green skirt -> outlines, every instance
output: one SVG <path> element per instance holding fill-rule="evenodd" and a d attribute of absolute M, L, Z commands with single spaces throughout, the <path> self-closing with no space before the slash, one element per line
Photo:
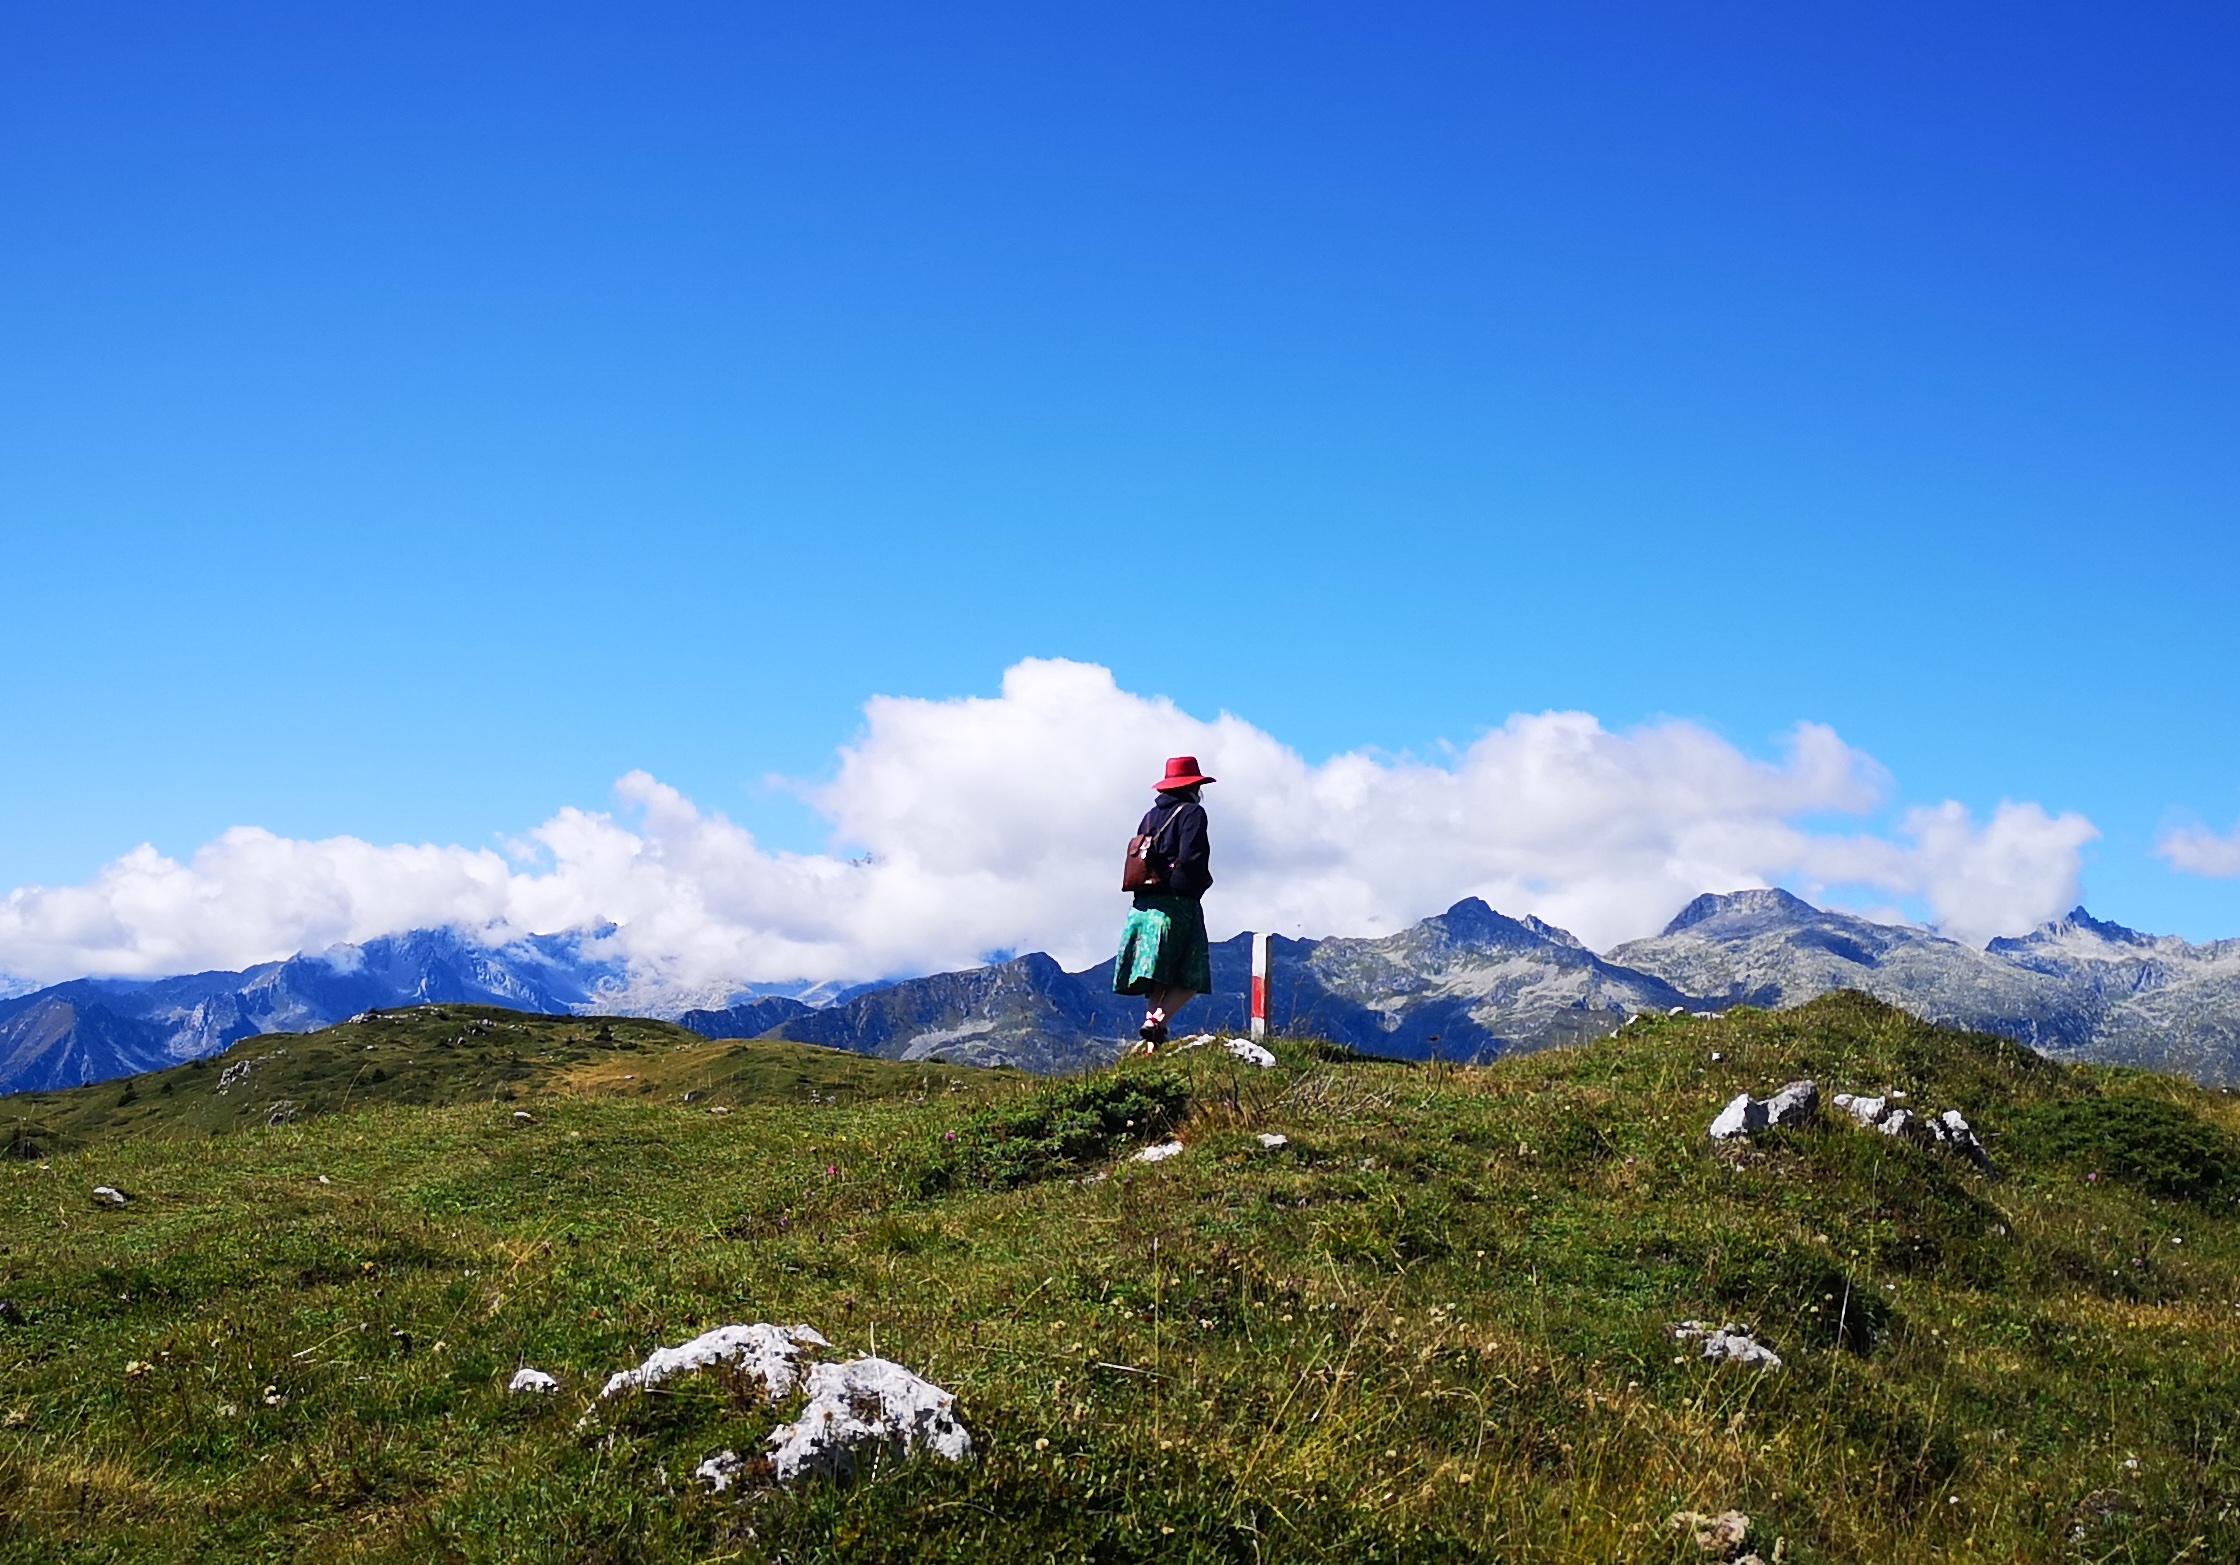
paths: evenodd
<path fill-rule="evenodd" d="M 1155 987 L 1182 988 L 1201 995 L 1211 993 L 1210 949 L 1201 906 L 1198 899 L 1141 891 L 1125 924 L 1115 965 L 1114 993 L 1143 996 Z"/>

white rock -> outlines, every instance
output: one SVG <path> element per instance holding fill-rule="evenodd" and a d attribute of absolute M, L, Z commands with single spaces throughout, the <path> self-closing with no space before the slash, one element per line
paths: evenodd
<path fill-rule="evenodd" d="M 549 1394 L 559 1391 L 559 1383 L 553 1376 L 532 1368 L 521 1368 L 512 1378 L 507 1388 L 510 1394 Z"/>
<path fill-rule="evenodd" d="M 692 1476 L 708 1485 L 713 1492 L 720 1494 L 729 1489 L 739 1476 L 744 1464 L 737 1451 L 727 1448 L 712 1455 L 696 1467 Z"/>
<path fill-rule="evenodd" d="M 781 1326 L 759 1323 L 719 1327 L 678 1346 L 658 1349 L 638 1367 L 612 1375 L 600 1393 L 601 1401 L 626 1391 L 650 1389 L 680 1375 L 722 1364 L 736 1365 L 762 1380 L 770 1400 L 777 1403 L 792 1391 L 799 1378 L 797 1362 L 802 1347 L 830 1347 L 828 1341 L 807 1325 Z"/>
<path fill-rule="evenodd" d="M 1671 1525 L 1690 1534 L 1692 1541 L 1704 1554 L 1733 1561 L 1735 1565 L 1744 1565 L 1744 1560 L 1758 1560 L 1755 1554 L 1734 1558 L 1747 1540 L 1751 1524 L 1748 1516 L 1735 1509 L 1712 1515 L 1691 1511 L 1675 1512 L 1668 1520 Z"/>
<path fill-rule="evenodd" d="M 1811 1122 L 1817 1115 L 1820 1094 L 1815 1083 L 1806 1080 L 1788 1083 L 1765 1102 L 1769 1124 L 1776 1127 L 1796 1127 Z"/>
<path fill-rule="evenodd" d="M 1284 1135 L 1275 1133 L 1260 1133 L 1257 1139 L 1262 1148 L 1271 1150 L 1278 1149 L 1288 1145 L 1288 1137 Z"/>
<path fill-rule="evenodd" d="M 114 1207 L 121 1207 L 127 1204 L 128 1198 L 121 1192 L 115 1188 L 104 1185 L 93 1187 L 92 1196 L 95 1201 Z"/>
<path fill-rule="evenodd" d="M 962 1461 L 971 1451 L 970 1436 L 954 1414 L 954 1395 L 887 1360 L 865 1356 L 842 1364 L 820 1364 L 811 1368 L 806 1381 L 809 1399 L 797 1420 L 780 1426 L 769 1436 L 773 1472 L 779 1483 L 791 1483 L 806 1475 L 846 1476 L 853 1472 L 859 1451 L 868 1445 L 908 1453 L 922 1447 L 950 1461 Z"/>
<path fill-rule="evenodd" d="M 1780 1370 L 1783 1366 L 1782 1360 L 1773 1351 L 1746 1334 L 1719 1332 L 1703 1340 L 1701 1355 L 1706 1361 L 1717 1363 L 1733 1363 L 1762 1370 Z"/>
<path fill-rule="evenodd" d="M 1153 1163 L 1160 1162 L 1179 1155 L 1184 1149 L 1183 1145 L 1178 1139 L 1145 1147 L 1133 1155 L 1132 1161 L 1143 1163 Z"/>
<path fill-rule="evenodd" d="M 1869 1097 L 1840 1092 L 1833 1099 L 1833 1104 L 1863 1125 L 1871 1126 L 1879 1124 L 1891 1109 L 1889 1097 Z"/>
<path fill-rule="evenodd" d="M 1840 1093 L 1833 1102 L 1863 1125 L 1890 1136 L 1921 1144 L 1940 1145 L 1960 1152 L 1986 1171 L 1991 1167 L 1986 1150 L 1960 1111 L 1950 1109 L 1936 1115 L 1920 1114 L 1895 1104 L 1907 1094 L 1894 1090 L 1882 1098 Z"/>
<path fill-rule="evenodd" d="M 512 1113 L 512 1118 L 515 1123 L 533 1123 L 533 1117 L 527 1110 L 517 1110 Z"/>
<path fill-rule="evenodd" d="M 1932 1125 L 1932 1130 L 1938 1140 L 1960 1151 L 1981 1167 L 1989 1169 L 1990 1163 L 1988 1154 L 1962 1114 L 1956 1110 L 1946 1110 Z"/>
<path fill-rule="evenodd" d="M 1738 1095 L 1723 1108 L 1710 1125 L 1708 1134 L 1713 1140 L 1724 1140 L 1745 1136 L 1764 1128 L 1766 1122 L 1765 1109 L 1745 1092 Z"/>
<path fill-rule="evenodd" d="M 1202 1033 L 1178 1040 L 1171 1046 L 1175 1052 L 1199 1049 L 1221 1042 L 1227 1052 L 1262 1068 L 1272 1068 L 1276 1063 L 1275 1057 L 1263 1047 L 1248 1040 L 1234 1039 L 1220 1040 L 1212 1033 Z"/>
<path fill-rule="evenodd" d="M 1726 1140 L 1750 1135 L 1770 1127 L 1792 1127 L 1809 1123 L 1818 1111 L 1818 1088 L 1810 1081 L 1791 1082 L 1765 1100 L 1754 1100 L 1746 1093 L 1740 1094 L 1726 1105 L 1712 1123 L 1708 1133 L 1713 1140 Z"/>
<path fill-rule="evenodd" d="M 1783 1367 L 1780 1357 L 1756 1339 L 1750 1330 L 1730 1323 L 1716 1329 L 1701 1321 L 1689 1320 L 1674 1324 L 1673 1333 L 1676 1340 L 1701 1343 L 1700 1358 L 1713 1363 L 1733 1363 L 1765 1370 L 1778 1370 Z"/>

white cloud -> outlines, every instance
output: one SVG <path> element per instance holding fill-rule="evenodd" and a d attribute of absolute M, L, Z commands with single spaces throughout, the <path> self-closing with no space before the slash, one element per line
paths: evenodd
<path fill-rule="evenodd" d="M 1072 966 L 1103 956 L 1125 908 L 1117 892 L 1119 854 L 1166 754 L 1197 753 L 1223 781 L 1210 791 L 1217 885 L 1207 907 L 1217 934 L 1247 927 L 1308 934 L 1386 932 L 1468 894 L 1569 927 L 1598 948 L 1654 929 L 1695 893 L 1788 881 L 1915 899 L 1949 929 L 1975 939 L 2028 928 L 2074 901 L 2089 821 L 2007 803 L 1981 826 L 1957 803 L 1908 811 L 1893 837 L 1813 829 L 1815 819 L 1872 816 L 1892 792 L 1885 769 L 1820 724 L 1799 724 L 1772 759 L 1754 758 L 1700 725 L 1670 720 L 1615 734 L 1584 713 L 1521 714 L 1435 763 L 1355 752 L 1315 764 L 1238 716 L 1203 719 L 1121 689 L 1103 667 L 1032 659 L 1007 670 L 998 697 L 939 701 L 879 696 L 830 780 L 801 790 L 832 827 L 832 853 L 783 854 L 641 771 L 620 779 L 614 812 L 569 808 L 497 849 L 291 841 L 251 827 L 231 830 L 181 863 L 141 846 L 76 887 L 19 889 L 0 901 L 0 970 L 37 978 L 232 967 L 409 927 L 450 923 L 500 936 L 617 921 L 616 946 L 647 979 L 669 983 L 870 976 L 970 964 L 994 948 L 1045 948 Z"/>
<path fill-rule="evenodd" d="M 2181 873 L 2214 878 L 2240 878 L 2240 824 L 2228 833 L 2221 834 L 2199 825 L 2170 827 L 2157 840 L 2155 851 L 2171 868 Z"/>
<path fill-rule="evenodd" d="M 2077 813 L 2052 815 L 2035 803 L 2001 802 L 1988 824 L 1979 828 L 1964 807 L 1950 803 L 1908 811 L 1901 828 L 1910 841 L 1911 882 L 1901 878 L 1890 887 L 1920 896 L 1939 928 L 1963 938 L 1982 942 L 1997 934 L 2018 932 L 2077 904 L 2080 898 L 2081 848 L 2099 836 L 2096 827 Z M 2017 920 L 2017 909 L 2034 909 L 2030 918 Z"/>

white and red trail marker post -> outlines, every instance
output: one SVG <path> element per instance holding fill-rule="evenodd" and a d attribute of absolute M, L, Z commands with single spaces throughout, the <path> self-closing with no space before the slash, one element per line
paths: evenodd
<path fill-rule="evenodd" d="M 1268 1028 L 1268 1002 L 1271 935 L 1264 933 L 1254 933 L 1251 946 L 1250 1013 L 1250 1037 L 1256 1040 L 1265 1039 Z"/>

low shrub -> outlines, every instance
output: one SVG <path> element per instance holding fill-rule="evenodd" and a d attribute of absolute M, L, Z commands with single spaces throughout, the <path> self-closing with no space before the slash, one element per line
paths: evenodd
<path fill-rule="evenodd" d="M 1153 1139 L 1179 1123 L 1189 1102 L 1185 1077 L 1169 1067 L 1119 1070 L 1054 1082 L 1020 1100 L 985 1108 L 948 1133 L 915 1180 L 917 1192 L 925 1197 L 959 1187 L 1007 1189 L 1063 1174 L 1115 1155 L 1122 1147 Z"/>
<path fill-rule="evenodd" d="M 2207 1204 L 2240 1196 L 2240 1140 L 2174 1104 L 2151 1097 L 2121 1095 L 2080 1098 L 2035 1106 L 2017 1117 L 2014 1140 L 2027 1157 L 2080 1162 L 2095 1172 L 2161 1196 Z"/>

